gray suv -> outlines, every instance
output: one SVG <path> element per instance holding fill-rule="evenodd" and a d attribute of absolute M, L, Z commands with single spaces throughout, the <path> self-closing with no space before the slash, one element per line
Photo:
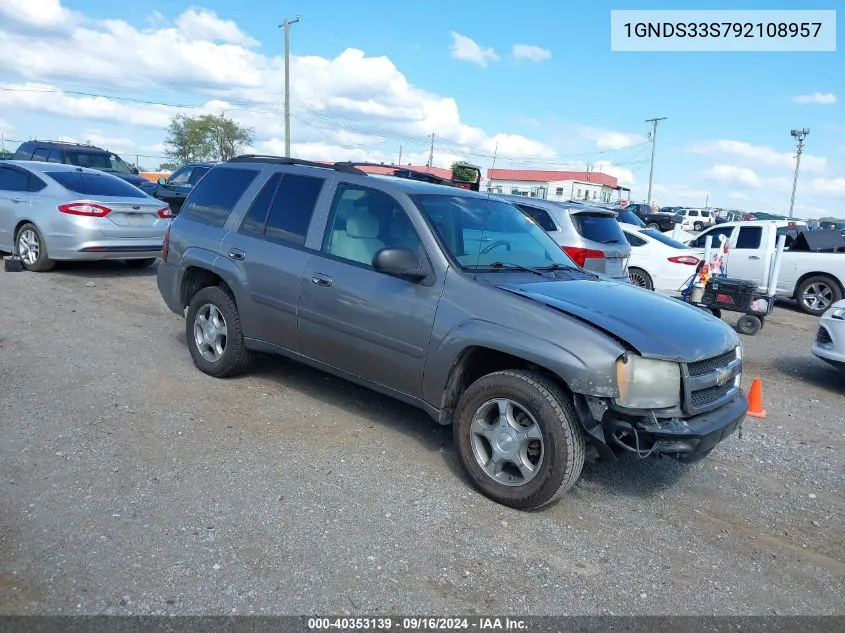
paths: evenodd
<path fill-rule="evenodd" d="M 157 277 L 159 290 L 170 310 L 185 317 L 188 346 L 195 365 L 204 373 L 221 378 L 245 372 L 256 352 L 270 352 L 301 361 L 421 408 L 440 424 L 452 425 L 458 458 L 476 489 L 511 508 L 531 509 L 549 504 L 577 482 L 585 461 L 631 453 L 641 458 L 669 455 L 687 463 L 701 459 L 742 424 L 748 403 L 740 387 L 742 356 L 738 337 L 728 325 L 689 304 L 593 274 L 576 266 L 546 232 L 512 205 L 481 193 L 390 176 L 367 175 L 350 164 L 319 164 L 274 157 L 242 156 L 216 166 L 196 185 L 168 230 Z"/>
<path fill-rule="evenodd" d="M 624 282 L 629 281 L 627 267 L 631 252 L 631 247 L 620 227 L 613 210 L 576 202 L 562 204 L 551 201 L 515 195 L 497 195 L 496 197 L 512 203 L 534 220 L 546 231 L 574 262 L 583 268 Z"/>

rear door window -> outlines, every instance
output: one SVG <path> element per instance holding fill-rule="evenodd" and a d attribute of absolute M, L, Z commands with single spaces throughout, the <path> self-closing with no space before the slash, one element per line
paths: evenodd
<path fill-rule="evenodd" d="M 577 231 L 584 239 L 593 241 L 604 244 L 608 244 L 625 243 L 625 237 L 617 221 L 614 217 L 602 214 L 582 213 L 573 214 L 571 216 L 573 223 Z"/>
<path fill-rule="evenodd" d="M 27 174 L 18 170 L 0 167 L 0 190 L 16 192 L 23 192 L 27 191 Z"/>
<path fill-rule="evenodd" d="M 740 227 L 735 249 L 757 249 L 760 247 L 762 239 L 762 227 Z"/>
<path fill-rule="evenodd" d="M 60 150 L 52 149 L 48 156 L 47 161 L 53 163 L 63 163 L 62 157 L 63 159 L 62 154 Z"/>
<path fill-rule="evenodd" d="M 45 148 L 37 148 L 33 154 L 32 159 L 33 161 L 37 161 L 46 162 L 48 158 L 49 154 L 49 150 Z"/>
<path fill-rule="evenodd" d="M 61 171 L 43 172 L 48 176 L 70 191 L 74 193 L 86 196 L 108 196 L 130 198 L 146 198 L 146 194 L 134 186 L 116 177 L 90 172 L 85 173 L 74 170 L 75 171 Z"/>
<path fill-rule="evenodd" d="M 283 177 L 270 210 L 265 229 L 265 239 L 282 244 L 304 245 L 311 219 L 325 179 L 288 174 Z"/>
<path fill-rule="evenodd" d="M 250 169 L 242 169 L 221 167 L 211 170 L 197 185 L 188 196 L 186 200 L 180 215 L 191 220 L 219 228 L 223 227 L 237 203 L 258 175 L 258 171 Z"/>

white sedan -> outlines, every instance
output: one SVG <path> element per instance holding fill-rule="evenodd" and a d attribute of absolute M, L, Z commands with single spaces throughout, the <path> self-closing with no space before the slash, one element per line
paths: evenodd
<path fill-rule="evenodd" d="M 695 273 L 696 267 L 700 260 L 693 249 L 682 243 L 677 241 L 655 229 L 641 228 L 631 225 L 619 224 L 632 248 L 628 266 L 629 278 L 631 283 L 647 289 L 667 293 L 679 293 L 686 285 Z"/>
<path fill-rule="evenodd" d="M 845 373 L 845 300 L 840 300 L 832 305 L 820 318 L 816 338 L 812 348 L 812 353 Z"/>

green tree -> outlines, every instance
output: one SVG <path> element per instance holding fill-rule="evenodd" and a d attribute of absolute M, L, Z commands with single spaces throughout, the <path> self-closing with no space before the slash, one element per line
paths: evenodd
<path fill-rule="evenodd" d="M 175 171 L 180 167 L 180 163 L 176 162 L 163 162 L 158 167 L 158 171 Z"/>
<path fill-rule="evenodd" d="M 474 182 L 478 175 L 476 169 L 460 162 L 454 162 L 451 167 L 452 175 L 453 179 L 461 181 Z"/>
<path fill-rule="evenodd" d="M 252 142 L 255 133 L 252 129 L 241 125 L 224 114 L 217 115 L 211 114 L 195 117 L 179 114 L 172 119 L 165 142 L 167 156 L 177 159 L 180 164 L 197 161 L 210 160 L 224 161 L 233 157 Z"/>

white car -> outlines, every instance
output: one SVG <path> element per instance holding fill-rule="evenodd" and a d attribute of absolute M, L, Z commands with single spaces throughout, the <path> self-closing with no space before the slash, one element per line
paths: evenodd
<path fill-rule="evenodd" d="M 845 300 L 840 300 L 832 305 L 819 319 L 819 325 L 815 341 L 812 348 L 812 353 L 819 358 L 829 363 L 845 373 Z"/>
<path fill-rule="evenodd" d="M 681 224 L 683 229 L 687 231 L 692 230 L 697 231 L 701 231 L 715 224 L 715 215 L 710 210 L 691 208 L 683 208 L 677 212 L 682 218 Z"/>
<path fill-rule="evenodd" d="M 631 247 L 631 254 L 628 265 L 629 280 L 634 284 L 647 289 L 667 293 L 677 293 L 686 285 L 695 273 L 700 258 L 693 249 L 675 240 L 656 229 L 641 228 L 625 224 L 620 225 Z"/>

